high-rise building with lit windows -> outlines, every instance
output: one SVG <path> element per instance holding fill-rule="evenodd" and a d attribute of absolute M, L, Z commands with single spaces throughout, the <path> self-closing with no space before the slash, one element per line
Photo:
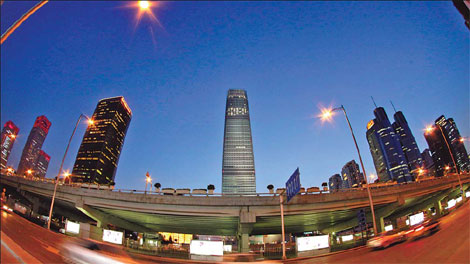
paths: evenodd
<path fill-rule="evenodd" d="M 226 104 L 223 154 L 222 177 L 222 193 L 227 194 L 252 194 L 256 193 L 256 184 L 253 149 L 249 110 L 246 90 L 236 90 L 232 89 L 228 91 Z"/>
<path fill-rule="evenodd" d="M 336 191 L 343 188 L 343 184 L 341 175 L 337 174 L 335 174 L 329 178 L 329 188 L 330 192 L 335 191 Z"/>
<path fill-rule="evenodd" d="M 361 173 L 359 169 L 359 165 L 354 161 L 356 160 L 351 160 L 343 166 L 341 173 L 343 186 L 342 188 L 353 188 L 360 187 L 365 180 L 363 174 L 364 173 Z"/>
<path fill-rule="evenodd" d="M 12 149 L 17 136 L 19 132 L 19 128 L 11 121 L 7 121 L 4 126 L 2 130 L 1 137 L 1 150 L 0 169 L 6 169 L 9 156 Z"/>
<path fill-rule="evenodd" d="M 35 169 L 37 160 L 41 149 L 50 128 L 51 123 L 45 115 L 37 117 L 33 127 L 29 135 L 23 150 L 19 165 L 18 164 L 17 174 L 20 175 L 34 176 L 34 169 Z M 26 174 L 29 170 L 33 171 L 31 174 Z"/>
<path fill-rule="evenodd" d="M 40 150 L 34 171 L 34 175 L 37 177 L 39 177 L 44 178 L 46 175 L 48 167 L 50 160 L 50 156 L 42 150 Z"/>
<path fill-rule="evenodd" d="M 113 184 L 119 159 L 128 127 L 131 121 L 132 113 L 123 96 L 103 99 L 99 101 L 92 117 L 93 123 L 88 126 L 77 154 L 71 177 L 72 182 L 83 182 L 101 184 Z"/>
<path fill-rule="evenodd" d="M 461 140 L 461 136 L 456 124 L 452 118 L 446 119 L 443 115 L 436 119 L 435 123 L 430 131 L 426 131 L 424 135 L 429 147 L 435 167 L 437 176 L 443 176 L 446 172 L 446 167 L 450 167 L 447 172 L 455 172 L 455 167 L 449 149 L 450 148 L 458 170 L 461 171 L 465 171 L 470 169 L 470 163 L 466 149 L 463 142 Z M 449 147 L 446 145 L 449 144 Z"/>
<path fill-rule="evenodd" d="M 423 160 L 417 144 L 415 139 L 403 114 L 401 111 L 397 111 L 394 115 L 394 119 L 395 121 L 392 125 L 398 137 L 400 142 L 410 171 L 413 175 L 417 175 L 419 170 L 422 166 Z"/>
<path fill-rule="evenodd" d="M 407 162 L 400 143 L 398 135 L 395 132 L 391 124 L 385 111 L 382 107 L 377 107 L 374 111 L 375 118 L 368 123 L 366 134 L 370 149 L 373 159 L 379 181 L 383 182 L 392 181 L 396 181 L 399 183 L 412 181 L 414 180 L 409 170 Z"/>

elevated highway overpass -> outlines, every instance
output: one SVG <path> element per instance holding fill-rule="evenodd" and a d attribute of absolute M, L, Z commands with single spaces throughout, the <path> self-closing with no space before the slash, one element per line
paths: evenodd
<path fill-rule="evenodd" d="M 87 221 L 85 215 L 97 222 L 98 227 L 109 224 L 129 230 L 140 232 L 171 232 L 195 234 L 226 235 L 238 236 L 242 250 L 248 249 L 248 235 L 281 233 L 279 198 L 277 194 L 261 194 L 249 196 L 223 195 L 163 195 L 159 193 L 126 192 L 121 190 L 106 190 L 88 189 L 75 186 L 59 185 L 57 189 L 56 202 L 58 209 L 70 213 L 70 218 L 80 221 Z M 298 194 L 284 208 L 286 233 L 294 233 L 317 230 L 328 233 L 344 230 L 358 225 L 356 212 L 363 207 L 366 211 L 367 221 L 372 221 L 366 188 L 359 188 L 330 193 Z M 457 175 L 411 183 L 371 188 L 379 232 L 384 229 L 384 220 L 400 217 L 414 212 L 432 207 L 437 208 L 439 214 L 442 207 L 440 203 L 444 198 L 457 196 L 460 191 Z M 54 186 L 51 181 L 37 181 L 14 176 L 1 175 L 0 185 L 15 189 L 31 202 L 35 211 L 49 208 Z M 470 174 L 461 174 L 461 178 L 465 191 L 470 187 Z"/>

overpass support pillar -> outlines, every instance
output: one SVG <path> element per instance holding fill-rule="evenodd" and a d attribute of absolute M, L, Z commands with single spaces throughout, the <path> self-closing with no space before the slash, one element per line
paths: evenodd
<path fill-rule="evenodd" d="M 436 211 L 436 218 L 437 218 L 441 217 L 442 211 L 442 207 L 441 200 L 436 200 L 434 203 L 434 207 Z"/>
<path fill-rule="evenodd" d="M 238 232 L 237 236 L 238 240 L 238 248 L 239 252 L 244 253 L 245 253 L 249 252 L 250 248 L 249 247 L 249 238 L 251 231 L 252 233 L 253 226 L 256 221 L 256 216 L 253 212 L 249 212 L 249 209 L 240 211 L 240 219 L 238 227 Z"/>

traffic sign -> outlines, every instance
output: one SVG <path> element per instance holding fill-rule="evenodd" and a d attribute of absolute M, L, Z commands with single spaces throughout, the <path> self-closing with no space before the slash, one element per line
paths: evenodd
<path fill-rule="evenodd" d="M 300 182 L 300 177 L 299 168 L 297 168 L 293 174 L 290 177 L 286 183 L 286 188 L 287 202 L 289 202 L 291 198 L 292 198 L 299 192 L 301 187 Z"/>

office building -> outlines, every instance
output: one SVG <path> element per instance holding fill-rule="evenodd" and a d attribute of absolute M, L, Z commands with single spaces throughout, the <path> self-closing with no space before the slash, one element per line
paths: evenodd
<path fill-rule="evenodd" d="M 40 151 L 47 135 L 51 125 L 51 123 L 45 115 L 37 117 L 37 118 L 25 144 L 20 161 L 18 166 L 17 173 L 19 175 L 33 176 L 39 154 Z M 30 171 L 33 173 L 28 173 Z"/>
<path fill-rule="evenodd" d="M 394 118 L 395 122 L 392 125 L 393 128 L 400 141 L 403 152 L 404 153 L 409 170 L 413 175 L 417 175 L 419 170 L 422 166 L 422 157 L 415 139 L 403 114 L 400 110 L 394 114 Z"/>
<path fill-rule="evenodd" d="M 365 180 L 364 177 L 363 173 L 361 173 L 359 169 L 359 165 L 353 160 L 345 164 L 342 169 L 341 174 L 342 178 L 343 188 L 353 188 L 360 187 Z"/>
<path fill-rule="evenodd" d="M 42 150 L 40 150 L 34 171 L 34 175 L 37 177 L 45 178 L 50 160 L 50 156 Z"/>
<path fill-rule="evenodd" d="M 343 186 L 342 179 L 341 175 L 337 174 L 335 174 L 329 178 L 329 188 L 330 192 L 336 191 L 340 189 L 342 189 Z"/>
<path fill-rule="evenodd" d="M 19 132 L 19 128 L 11 121 L 7 121 L 4 126 L 2 130 L 1 139 L 1 150 L 0 169 L 6 169 L 9 156 L 12 149 L 17 136 Z"/>
<path fill-rule="evenodd" d="M 452 118 L 447 119 L 443 116 L 438 117 L 435 122 L 435 123 L 428 132 L 427 130 L 424 135 L 429 147 L 434 163 L 437 176 L 442 176 L 448 172 L 455 172 L 455 166 L 451 154 L 452 153 L 458 171 L 465 171 L 469 169 L 470 164 L 467 152 L 463 142 L 461 140 L 461 136 L 456 124 Z"/>
<path fill-rule="evenodd" d="M 245 90 L 236 90 L 230 89 L 228 93 L 226 102 L 225 121 L 223 152 L 222 177 L 222 193 L 227 194 L 252 194 L 256 193 L 256 185 L 254 159 L 250 119 L 247 94 Z"/>
<path fill-rule="evenodd" d="M 381 107 L 377 107 L 374 111 L 375 118 L 368 123 L 366 134 L 370 149 L 372 155 L 378 178 L 380 182 L 395 181 L 399 183 L 405 182 L 409 182 L 414 180 L 409 170 L 407 162 L 400 143 L 399 138 L 392 127 L 385 110 Z"/>
<path fill-rule="evenodd" d="M 132 117 L 132 113 L 123 96 L 103 99 L 99 101 L 92 117 L 93 123 L 88 126 L 77 154 L 71 177 L 72 182 L 83 182 L 99 184 L 113 184 L 121 152 L 126 134 Z"/>
<path fill-rule="evenodd" d="M 464 23 L 470 31 L 470 1 L 468 0 L 452 0 L 452 1 L 454 5 L 463 17 L 464 19 Z"/>

